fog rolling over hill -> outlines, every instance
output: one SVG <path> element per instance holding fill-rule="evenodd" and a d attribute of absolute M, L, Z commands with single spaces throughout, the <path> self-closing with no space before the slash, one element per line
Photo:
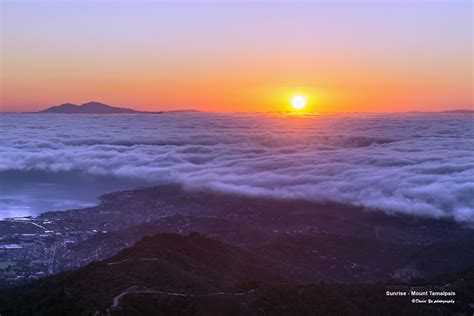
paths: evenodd
<path fill-rule="evenodd" d="M 334 202 L 359 206 L 392 214 L 399 213 L 438 218 L 451 218 L 461 222 L 474 222 L 474 166 L 472 162 L 474 130 L 471 115 L 442 113 L 396 114 L 346 114 L 297 116 L 262 114 L 226 114 L 195 112 L 167 112 L 160 115 L 82 115 L 78 116 L 31 114 L 3 114 L 0 153 L 2 157 L 0 184 L 6 188 L 0 203 L 5 206 L 2 210 L 9 216 L 34 214 L 48 210 L 35 207 L 37 199 L 45 201 L 45 196 L 35 192 L 46 185 L 59 188 L 51 191 L 48 197 L 58 209 L 68 209 L 58 203 L 79 205 L 72 197 L 53 193 L 62 189 L 58 182 L 71 180 L 70 192 L 75 192 L 73 178 L 81 179 L 80 183 L 102 182 L 101 193 L 116 190 L 114 182 L 130 181 L 129 187 L 175 183 L 191 188 L 249 196 L 270 197 L 281 199 L 304 199 L 317 202 Z M 93 203 L 97 194 L 91 189 L 82 205 Z M 20 177 L 28 179 L 29 186 L 11 185 Z M 85 191 L 88 186 L 83 186 L 78 190 Z"/>
<path fill-rule="evenodd" d="M 158 112 L 147 112 L 135 110 L 130 108 L 126 108 L 116 107 L 93 101 L 79 105 L 68 103 L 63 104 L 56 106 L 54 106 L 38 112 L 36 113 L 42 113 L 71 114 L 159 114 L 163 113 L 162 111 Z"/>

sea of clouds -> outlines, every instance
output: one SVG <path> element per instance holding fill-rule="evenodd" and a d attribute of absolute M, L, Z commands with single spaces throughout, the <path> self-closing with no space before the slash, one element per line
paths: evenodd
<path fill-rule="evenodd" d="M 158 115 L 86 115 L 6 114 L 0 115 L 0 172 L 45 172 L 50 173 L 73 172 L 95 176 L 113 176 L 121 179 L 140 180 L 150 184 L 181 183 L 187 188 L 201 188 L 247 195 L 283 198 L 301 198 L 319 202 L 330 201 L 359 205 L 384 211 L 453 218 L 459 221 L 474 222 L 474 123 L 472 115 L 430 114 L 365 115 L 361 114 L 298 116 L 263 114 L 217 114 L 193 112 L 175 112 Z M 7 187 L 9 179 L 3 177 L 0 184 Z"/>

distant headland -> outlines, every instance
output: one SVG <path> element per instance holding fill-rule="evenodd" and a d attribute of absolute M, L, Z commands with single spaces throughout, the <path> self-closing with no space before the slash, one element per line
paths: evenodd
<path fill-rule="evenodd" d="M 468 109 L 458 109 L 456 110 L 442 111 L 439 113 L 456 114 L 474 114 L 474 110 Z"/>
<path fill-rule="evenodd" d="M 129 108 L 116 107 L 101 103 L 93 101 L 79 105 L 67 103 L 56 106 L 51 107 L 35 113 L 46 113 L 69 114 L 160 114 L 164 113 L 163 111 L 155 112 L 150 112 L 140 111 Z"/>

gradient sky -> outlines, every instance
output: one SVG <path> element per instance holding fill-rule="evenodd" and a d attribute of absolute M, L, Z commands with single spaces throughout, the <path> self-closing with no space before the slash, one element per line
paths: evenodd
<path fill-rule="evenodd" d="M 433 111 L 473 107 L 473 1 L 400 1 L 213 1 L 24 1 L 1 1 L 1 111 L 31 111 L 66 102 L 82 103 L 94 100 L 117 106 L 127 106 L 144 110 L 196 109 L 212 111 L 278 111 L 288 109 L 288 100 L 293 94 L 302 93 L 309 97 L 309 109 L 322 112 Z"/>

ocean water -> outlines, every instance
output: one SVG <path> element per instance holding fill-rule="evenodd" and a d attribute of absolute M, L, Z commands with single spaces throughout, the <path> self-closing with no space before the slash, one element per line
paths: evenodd
<path fill-rule="evenodd" d="M 278 114 L 220 114 L 193 112 L 172 112 L 159 115 L 69 115 L 47 114 L 0 114 L 0 217 L 34 215 L 47 210 L 61 210 L 93 205 L 98 195 L 112 191 L 164 183 L 180 183 L 189 188 L 200 188 L 246 195 L 285 198 L 301 198 L 319 202 L 330 201 L 360 205 L 390 213 L 407 213 L 426 216 L 454 218 L 459 221 L 474 221 L 474 115 L 429 113 L 309 115 L 301 116 Z"/>

